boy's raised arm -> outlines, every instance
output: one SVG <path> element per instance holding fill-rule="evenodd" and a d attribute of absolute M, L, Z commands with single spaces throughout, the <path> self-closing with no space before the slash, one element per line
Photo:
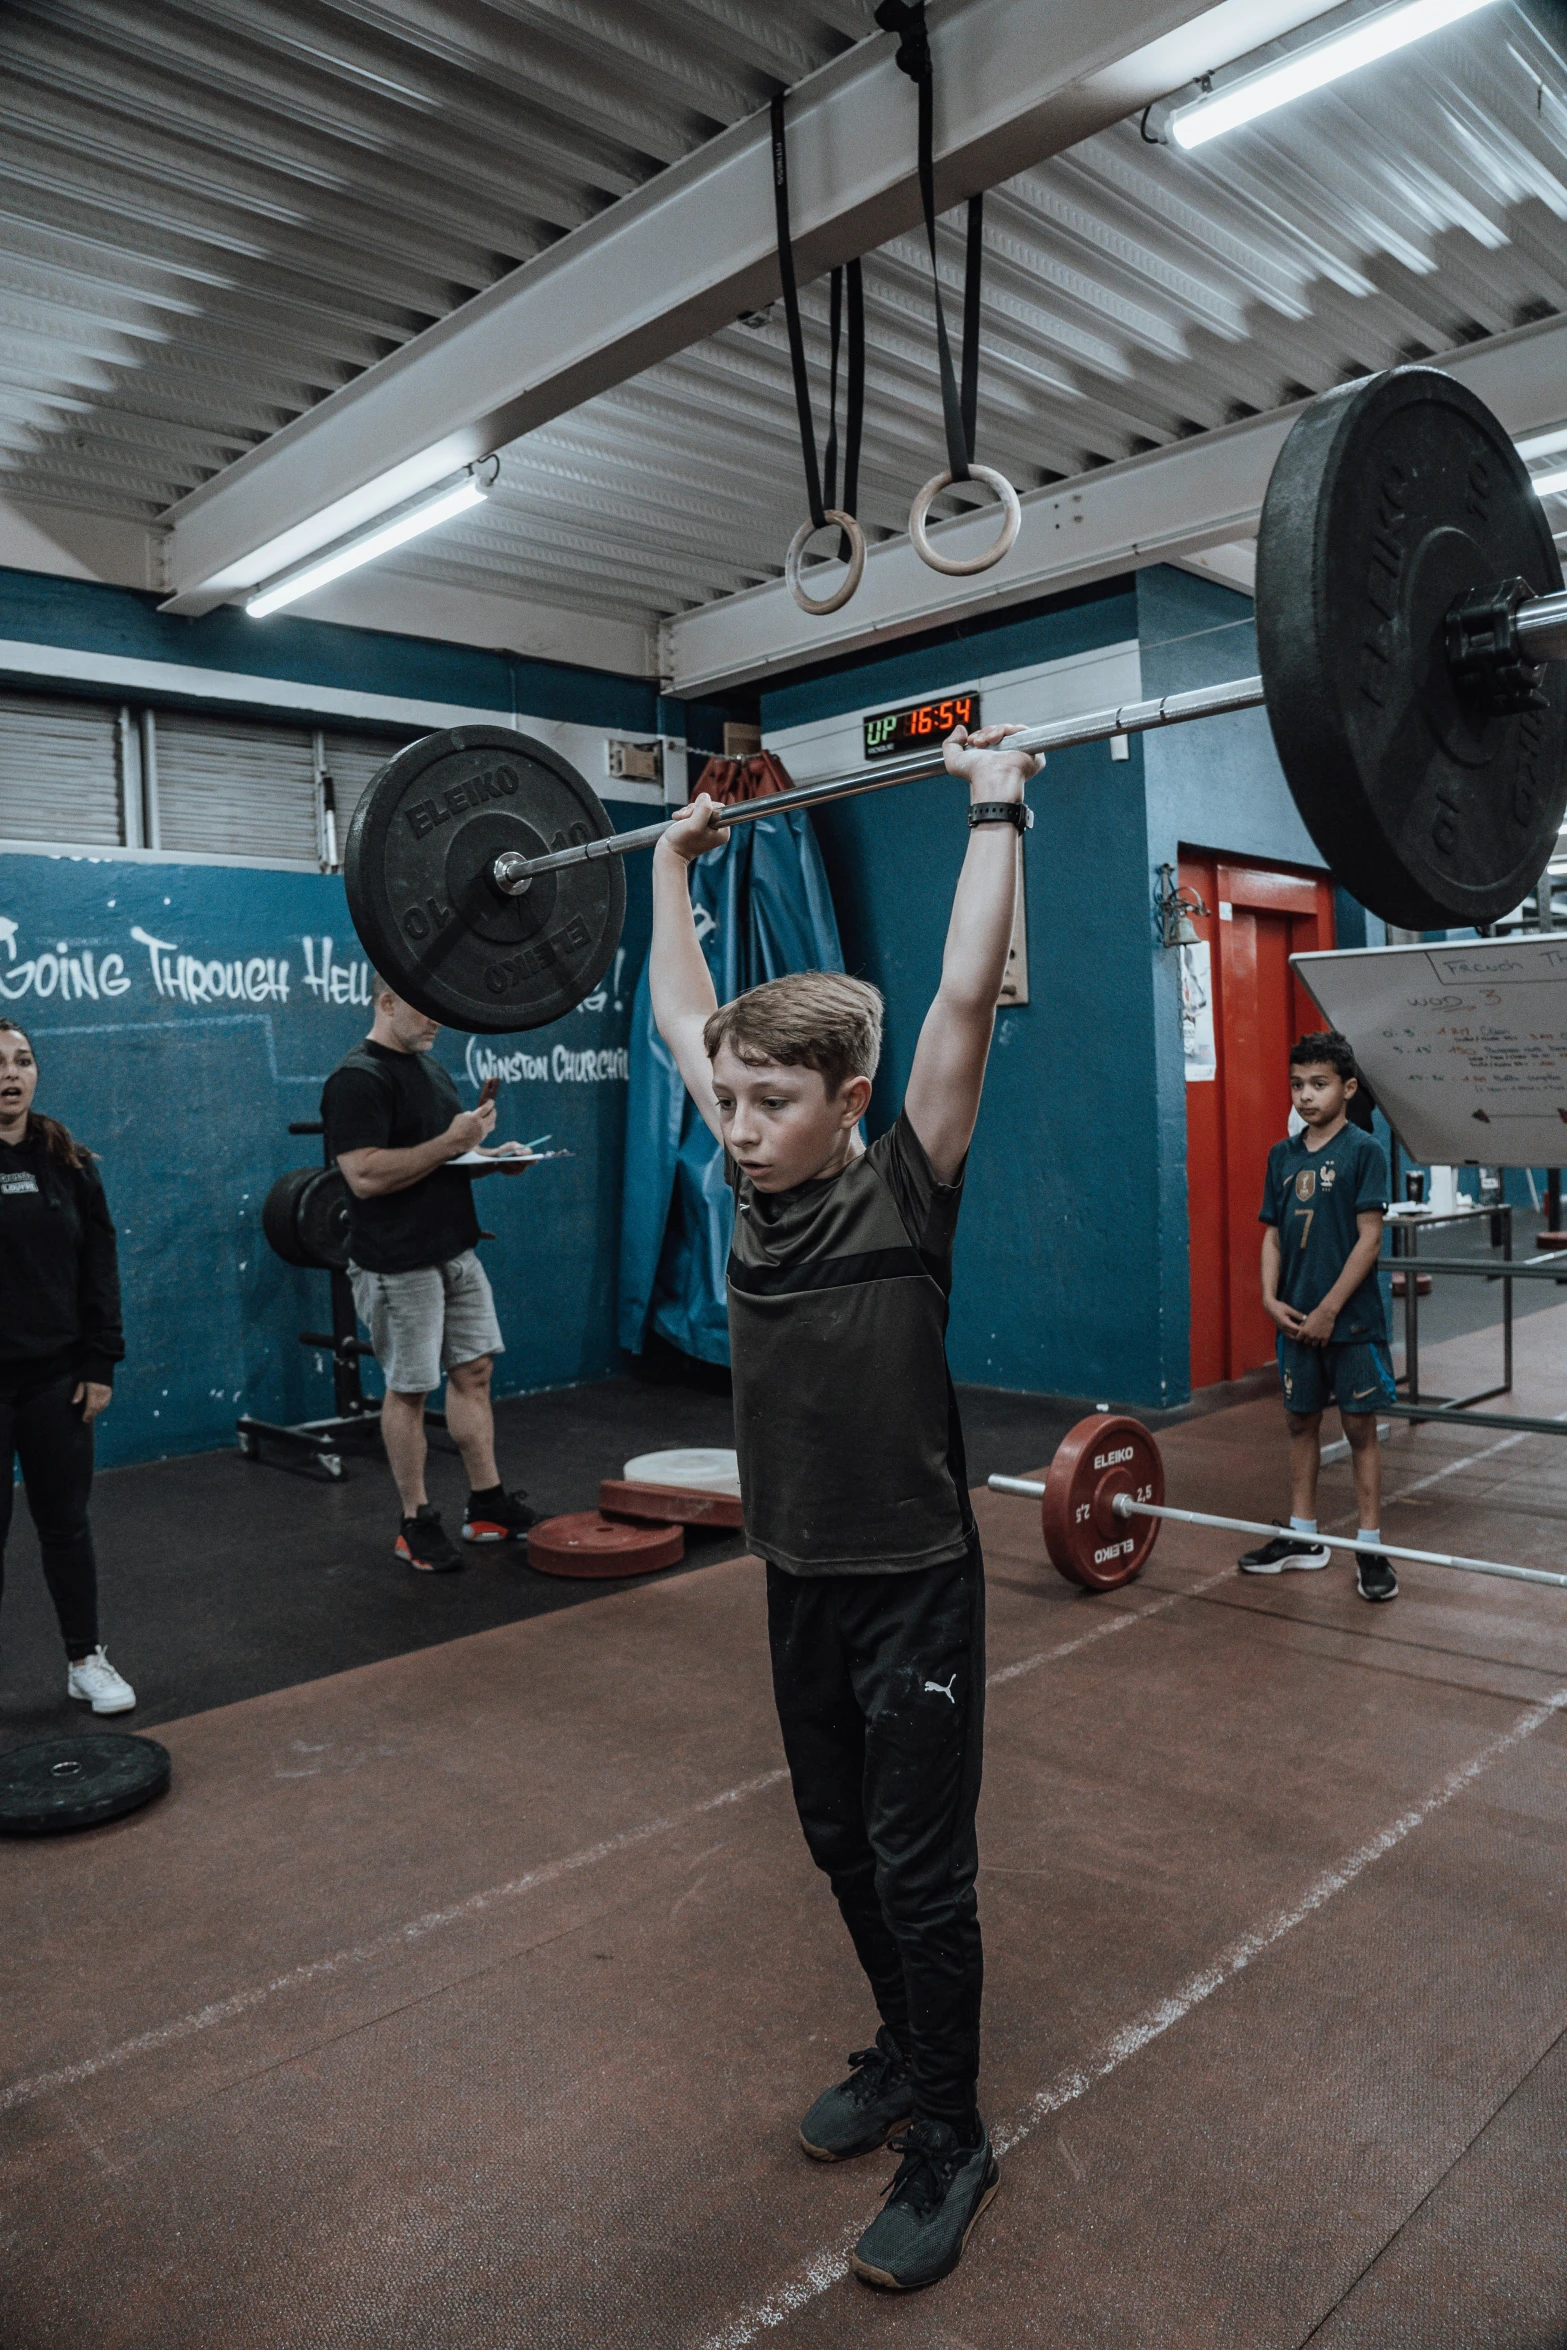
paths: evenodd
<path fill-rule="evenodd" d="M 689 866 L 699 854 L 727 842 L 727 829 L 712 822 L 713 804 L 704 792 L 657 845 L 653 861 L 653 931 L 649 962 L 650 992 L 655 1021 L 697 1109 L 715 1136 L 722 1139 L 703 1034 L 707 1019 L 718 1006 L 711 976 L 699 943 L 690 905 Z"/>
<path fill-rule="evenodd" d="M 903 1107 L 940 1181 L 950 1183 L 961 1169 L 977 1119 L 996 1006 L 1012 931 L 1019 866 L 1019 836 L 1009 822 L 991 822 L 972 828 L 949 923 L 940 985 L 922 1027 Z M 946 766 L 969 781 L 971 803 L 1022 800 L 1025 784 L 1041 764 L 1034 755 L 1007 750 L 1005 737 L 1022 729 L 993 725 L 970 736 L 960 727 L 946 743 Z"/>

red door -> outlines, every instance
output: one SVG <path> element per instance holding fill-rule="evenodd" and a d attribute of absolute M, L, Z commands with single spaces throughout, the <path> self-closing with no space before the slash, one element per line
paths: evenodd
<path fill-rule="evenodd" d="M 1290 955 L 1333 946 L 1333 886 L 1326 877 L 1232 862 L 1207 852 L 1182 850 L 1179 881 L 1211 910 L 1195 926 L 1209 946 L 1217 1075 L 1186 1086 L 1191 1318 L 1191 1383 L 1196 1388 L 1234 1377 L 1273 1360 L 1276 1331 L 1260 1304 L 1258 1212 L 1270 1146 L 1286 1132 L 1289 1110 L 1288 1050 L 1297 1036 L 1321 1025 L 1321 1015 L 1289 968 Z"/>

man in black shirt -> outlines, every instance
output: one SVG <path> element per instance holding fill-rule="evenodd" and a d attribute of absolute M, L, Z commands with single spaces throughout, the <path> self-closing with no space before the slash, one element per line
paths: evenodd
<path fill-rule="evenodd" d="M 468 1170 L 452 1163 L 479 1150 L 496 1120 L 493 1098 L 465 1113 L 450 1075 L 430 1054 L 440 1027 L 373 978 L 373 1029 L 328 1078 L 321 1103 L 328 1147 L 350 1190 L 350 1273 L 356 1304 L 385 1377 L 381 1430 L 403 1508 L 395 1554 L 420 1572 L 448 1571 L 463 1564 L 424 1491 L 426 1396 L 447 1377 L 447 1424 L 467 1467 L 470 1490 L 461 1534 L 468 1544 L 518 1539 L 536 1519 L 521 1493 L 506 1494 L 496 1468 L 490 1386 L 493 1355 L 504 1349 L 490 1286 L 475 1251 L 479 1233 Z M 523 1155 L 515 1144 L 485 1157 Z"/>
<path fill-rule="evenodd" d="M 893 2146 L 903 2159 L 882 2211 L 854 2247 L 853 2268 L 866 2281 L 902 2291 L 932 2283 L 954 2266 L 1000 2175 L 977 2104 L 982 1958 L 975 1888 L 985 1678 L 983 1570 L 944 1344 L 955 1228 L 1013 922 L 1025 782 L 1038 763 L 993 728 L 949 740 L 946 764 L 970 783 L 969 841 L 950 920 L 939 988 L 921 1029 L 900 1117 L 866 1148 L 860 1134 L 880 1051 L 881 997 L 864 981 L 821 971 L 772 980 L 719 1009 L 691 915 L 688 865 L 727 841 L 702 794 L 655 850 L 651 989 L 657 1024 L 701 1113 L 722 1144 L 737 1215 L 727 1281 L 737 1444 L 748 1538 L 766 1562 L 772 1678 L 797 1809 L 810 1853 L 829 1879 L 882 2019 L 875 2044 L 850 2056 L 851 2076 L 816 2099 L 799 2130 L 807 2154 L 835 2161 Z"/>

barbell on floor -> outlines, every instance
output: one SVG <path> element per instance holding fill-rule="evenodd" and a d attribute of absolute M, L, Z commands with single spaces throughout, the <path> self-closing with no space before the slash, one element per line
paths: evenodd
<path fill-rule="evenodd" d="M 1545 512 L 1508 434 L 1480 400 L 1439 369 L 1406 366 L 1323 394 L 1298 416 L 1275 463 L 1259 525 L 1255 612 L 1261 674 L 1028 729 L 1013 740 L 1040 753 L 1262 706 L 1301 817 L 1334 877 L 1385 921 L 1416 930 L 1490 923 L 1522 901 L 1547 864 L 1567 803 L 1567 593 Z M 666 823 L 617 834 L 597 795 L 558 753 L 506 727 L 482 725 L 425 737 L 396 756 L 359 803 L 345 845 L 345 880 L 353 923 L 374 966 L 415 1007 L 453 1028 L 502 1033 L 550 1022 L 588 996 L 613 959 L 625 908 L 623 856 L 658 841 Z M 933 750 L 718 811 L 727 827 L 931 776 L 944 764 Z"/>
<path fill-rule="evenodd" d="M 1126 1414 L 1093 1414 L 1080 1421 L 1062 1438 L 1044 1482 L 992 1474 L 987 1483 L 992 1491 L 1040 1500 L 1045 1545 L 1053 1564 L 1066 1579 L 1095 1592 L 1115 1589 L 1138 1575 L 1153 1547 L 1161 1522 L 1169 1521 L 1271 1538 L 1281 1533 L 1277 1525 L 1164 1505 L 1164 1467 L 1155 1437 L 1144 1425 Z M 1380 1542 L 1377 1549 L 1384 1555 L 1439 1567 L 1567 1588 L 1567 1574 Z M 1353 1537 L 1321 1535 L 1313 1538 L 1329 1547 L 1353 1551 L 1366 1547 Z"/>

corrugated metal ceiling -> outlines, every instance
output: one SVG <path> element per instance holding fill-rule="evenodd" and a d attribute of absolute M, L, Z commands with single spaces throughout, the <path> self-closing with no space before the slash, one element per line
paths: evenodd
<path fill-rule="evenodd" d="M 870 0 L 819 0 L 784 12 L 755 0 L 499 0 L 481 10 L 454 0 L 11 0 L 0 31 L 0 462 L 13 495 L 148 518 L 328 391 L 871 28 Z M 1505 0 L 1462 26 L 1190 156 L 1121 125 L 990 195 L 979 455 L 1028 487 L 1263 410 L 1357 373 L 1567 310 L 1567 53 L 1538 12 Z M 407 575 L 647 621 L 776 574 L 804 504 L 781 309 L 757 325 L 737 324 L 508 448 L 489 504 L 396 559 Z M 927 256 L 913 235 L 866 261 L 870 389 L 860 508 L 874 536 L 902 530 L 912 489 L 942 462 Z M 820 407 L 826 403 L 826 290 L 804 294 Z M 962 249 L 944 237 L 943 281 L 957 294 Z"/>

